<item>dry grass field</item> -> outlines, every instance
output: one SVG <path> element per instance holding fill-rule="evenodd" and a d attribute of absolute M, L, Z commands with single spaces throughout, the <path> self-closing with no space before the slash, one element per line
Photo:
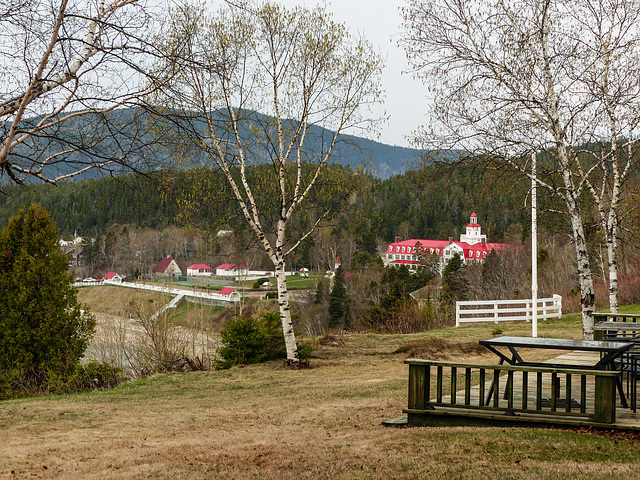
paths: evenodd
<path fill-rule="evenodd" d="M 75 395 L 35 398 L 0 402 L 0 478 L 111 479 L 246 479 L 488 479 L 640 479 L 640 441 L 552 429 L 454 426 L 401 428 L 383 427 L 381 421 L 399 416 L 406 403 L 407 369 L 402 360 L 420 350 L 430 357 L 495 363 L 496 357 L 468 347 L 473 342 L 491 336 L 494 324 L 405 335 L 348 335 L 333 337 L 317 348 L 308 370 L 289 370 L 277 362 L 213 372 L 161 375 L 111 390 Z M 540 336 L 579 336 L 580 330 L 576 317 L 540 324 Z M 531 327 L 525 324 L 502 325 L 505 334 L 528 335 Z M 412 353 L 393 353 L 413 341 L 414 349 Z M 432 336 L 442 339 L 429 347 Z"/>

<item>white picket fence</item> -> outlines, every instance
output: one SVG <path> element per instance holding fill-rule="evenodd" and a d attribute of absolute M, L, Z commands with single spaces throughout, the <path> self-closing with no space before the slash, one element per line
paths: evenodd
<path fill-rule="evenodd" d="M 503 321 L 531 321 L 533 312 L 531 299 L 523 299 L 519 300 L 468 301 L 456 302 L 456 328 L 462 323 L 469 323 L 492 322 L 497 323 Z M 562 314 L 562 297 L 554 294 L 552 298 L 537 299 L 537 319 L 560 318 Z"/>

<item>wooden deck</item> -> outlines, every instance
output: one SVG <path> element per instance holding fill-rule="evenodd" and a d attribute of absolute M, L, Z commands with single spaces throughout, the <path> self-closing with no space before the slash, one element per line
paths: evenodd
<path fill-rule="evenodd" d="M 521 375 L 513 375 L 513 398 L 508 399 L 503 396 L 504 388 L 507 383 L 507 374 L 500 376 L 498 381 L 500 392 L 498 403 L 492 398 L 490 404 L 494 408 L 480 409 L 473 409 L 462 406 L 448 407 L 444 404 L 457 402 L 466 395 L 470 398 L 468 403 L 475 406 L 486 404 L 486 397 L 484 402 L 480 400 L 480 395 L 486 396 L 491 391 L 492 379 L 487 375 L 483 389 L 479 383 L 471 387 L 469 392 L 462 390 L 450 390 L 455 395 L 441 395 L 439 400 L 435 398 L 433 384 L 426 387 L 430 394 L 429 406 L 424 409 L 404 409 L 408 415 L 384 422 L 385 425 L 411 424 L 478 423 L 539 424 L 586 427 L 627 430 L 640 430 L 640 418 L 632 410 L 621 405 L 619 395 L 616 395 L 615 421 L 611 423 L 599 423 L 579 413 L 581 409 L 590 412 L 594 410 L 596 388 L 593 376 L 586 380 L 586 394 L 574 396 L 573 389 L 569 387 L 571 404 L 567 408 L 566 385 L 566 375 L 558 373 L 556 383 L 560 385 L 554 396 L 551 391 L 551 373 L 544 373 L 547 378 L 544 382 L 545 386 L 542 391 L 542 407 L 548 409 L 553 401 L 553 409 L 559 412 L 558 416 L 540 415 L 530 412 L 506 412 L 510 401 L 511 408 L 522 404 L 523 391 L 527 396 L 525 404 L 534 405 L 539 401 L 540 392 L 536 390 L 535 375 L 530 375 L 527 379 L 528 384 L 525 388 Z M 550 359 L 545 363 L 592 366 L 598 362 L 598 353 L 570 352 Z M 626 394 L 626 382 L 623 378 L 623 386 Z"/>

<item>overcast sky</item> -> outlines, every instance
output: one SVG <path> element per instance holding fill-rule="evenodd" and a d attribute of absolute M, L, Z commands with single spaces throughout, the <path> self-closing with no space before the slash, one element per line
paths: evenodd
<path fill-rule="evenodd" d="M 396 46 L 402 23 L 399 7 L 406 5 L 404 0 L 326 0 L 275 0 L 288 7 L 298 6 L 313 7 L 326 4 L 327 10 L 333 14 L 335 22 L 346 23 L 352 33 L 360 32 L 386 57 L 383 84 L 386 97 L 384 107 L 379 113 L 386 112 L 389 117 L 388 124 L 382 127 L 380 142 L 392 145 L 410 146 L 409 142 L 412 132 L 425 122 L 426 104 L 425 93 L 426 89 L 420 81 L 412 79 L 411 75 L 406 73 L 408 66 L 403 49 Z"/>

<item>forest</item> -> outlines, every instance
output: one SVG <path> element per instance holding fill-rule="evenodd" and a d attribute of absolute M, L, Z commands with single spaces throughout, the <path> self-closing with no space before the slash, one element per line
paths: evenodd
<path fill-rule="evenodd" d="M 331 165 L 320 186 L 328 192 L 319 202 L 333 202 L 333 212 L 289 258 L 286 267 L 294 272 L 305 266 L 316 272 L 331 270 L 338 256 L 347 274 L 345 295 L 349 298 L 347 316 L 338 322 L 341 327 L 384 329 L 380 319 L 389 318 L 389 308 L 405 317 L 403 330 L 411 331 L 423 328 L 436 317 L 418 313 L 408 304 L 400 308 L 398 302 L 414 290 L 426 287 L 429 300 L 438 300 L 444 278 L 411 278 L 406 274 L 385 272 L 378 258 L 395 237 L 437 239 L 458 238 L 473 211 L 489 241 L 528 246 L 530 242 L 529 182 L 497 170 L 441 163 L 382 179 L 339 165 Z M 60 229 L 61 239 L 83 236 L 85 265 L 77 268 L 75 275 L 100 277 L 108 271 L 117 271 L 131 278 L 152 274 L 164 256 L 172 255 L 183 269 L 192 263 L 243 263 L 254 269 L 270 269 L 269 261 L 254 241 L 223 183 L 211 170 L 183 172 L 156 172 L 144 176 L 130 175 L 49 185 L 10 186 L 0 200 L 0 225 L 4 225 L 19 208 L 35 202 L 45 206 Z M 578 310 L 577 279 L 569 226 L 550 196 L 539 195 L 539 283 L 542 296 L 557 293 L 565 297 L 565 310 Z M 490 259 L 480 268 L 464 268 L 464 291 L 455 298 L 514 298 L 530 292 L 530 250 L 522 247 L 519 254 Z M 630 207 L 621 232 L 621 301 L 631 301 L 636 294 L 635 280 L 640 262 L 635 237 L 638 233 L 637 211 Z M 593 271 L 598 278 L 598 302 L 606 306 L 606 261 L 595 217 L 587 226 Z M 318 314 L 321 326 L 329 322 L 329 282 L 325 282 L 315 294 L 315 308 L 298 307 L 311 334 L 318 329 Z M 216 190 L 216 203 L 199 202 L 195 211 L 185 207 L 184 198 L 199 191 L 206 200 L 206 188 Z M 291 237 L 313 220 L 314 211 L 324 206 L 311 203 L 292 225 Z M 633 206 L 637 180 L 628 183 L 624 202 Z M 265 166 L 253 166 L 250 175 L 261 175 Z M 591 208 L 586 198 L 583 209 Z M 402 323 L 393 322 L 392 330 Z"/>

